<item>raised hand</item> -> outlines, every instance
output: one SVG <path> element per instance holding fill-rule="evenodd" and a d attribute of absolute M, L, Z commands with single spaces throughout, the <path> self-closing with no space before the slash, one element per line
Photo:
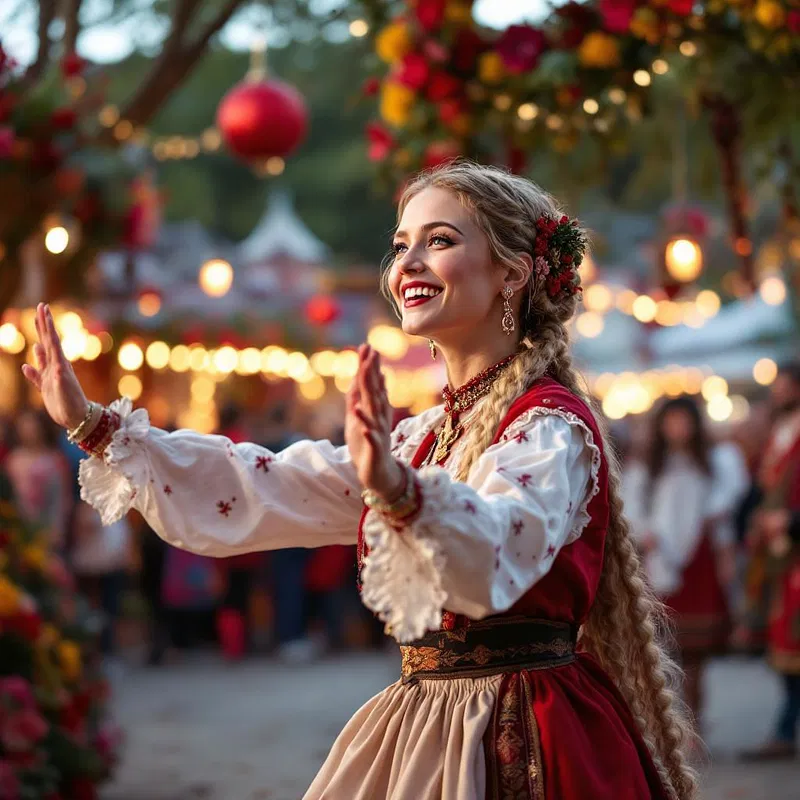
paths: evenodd
<path fill-rule="evenodd" d="M 41 303 L 37 306 L 35 321 L 39 342 L 34 345 L 36 367 L 25 363 L 22 368 L 25 378 L 41 392 L 45 408 L 54 422 L 67 429 L 73 429 L 82 422 L 86 414 L 88 402 L 69 361 L 64 355 L 61 344 L 49 306 Z"/>
<path fill-rule="evenodd" d="M 380 355 L 368 345 L 362 345 L 359 349 L 359 369 L 347 397 L 347 410 L 345 426 L 345 438 L 362 487 L 375 492 L 387 501 L 392 502 L 402 490 L 404 479 L 402 468 L 391 452 L 390 439 L 393 411 L 389 402 L 384 379 L 380 369 Z"/>

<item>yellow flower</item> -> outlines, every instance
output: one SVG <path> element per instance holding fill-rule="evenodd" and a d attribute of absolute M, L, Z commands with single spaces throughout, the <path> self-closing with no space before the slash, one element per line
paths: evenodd
<path fill-rule="evenodd" d="M 57 644 L 57 651 L 60 667 L 66 680 L 70 682 L 75 682 L 80 678 L 82 669 L 81 656 L 81 652 L 79 646 L 74 642 L 63 640 Z"/>
<path fill-rule="evenodd" d="M 786 16 L 785 11 L 781 4 L 773 0 L 758 0 L 754 10 L 754 14 L 756 21 L 764 27 L 770 29 L 776 29 L 784 25 Z"/>
<path fill-rule="evenodd" d="M 39 639 L 40 644 L 45 647 L 49 647 L 54 645 L 60 640 L 60 631 L 53 625 L 48 623 L 44 623 L 41 628 Z"/>
<path fill-rule="evenodd" d="M 405 22 L 395 21 L 383 28 L 376 37 L 375 46 L 378 56 L 388 64 L 395 64 L 412 50 L 412 41 L 409 29 Z"/>
<path fill-rule="evenodd" d="M 21 599 L 21 592 L 9 579 L 4 576 L 0 575 L 0 617 L 12 615 L 18 611 Z"/>
<path fill-rule="evenodd" d="M 592 31 L 585 37 L 578 50 L 578 57 L 582 66 L 592 68 L 606 69 L 620 66 L 620 54 L 617 40 L 609 34 L 599 31 Z"/>
<path fill-rule="evenodd" d="M 395 81 L 383 81 L 380 102 L 380 114 L 384 121 L 395 127 L 401 127 L 408 123 L 415 100 L 415 94 L 411 89 Z"/>
<path fill-rule="evenodd" d="M 466 24 L 470 22 L 472 18 L 470 3 L 465 0 L 449 0 L 445 8 L 445 16 L 448 21 L 457 24 Z"/>
<path fill-rule="evenodd" d="M 658 43 L 660 39 L 661 28 L 658 14 L 652 9 L 642 7 L 635 12 L 630 24 L 630 30 L 633 35 L 648 42 L 650 44 L 654 45 Z"/>
<path fill-rule="evenodd" d="M 488 51 L 480 56 L 478 64 L 478 75 L 482 82 L 491 85 L 499 83 L 506 77 L 506 70 L 501 56 L 496 51 Z"/>
<path fill-rule="evenodd" d="M 26 546 L 22 551 L 21 556 L 23 563 L 27 566 L 39 571 L 43 569 L 47 561 L 48 555 L 46 547 L 42 543 L 37 543 Z"/>

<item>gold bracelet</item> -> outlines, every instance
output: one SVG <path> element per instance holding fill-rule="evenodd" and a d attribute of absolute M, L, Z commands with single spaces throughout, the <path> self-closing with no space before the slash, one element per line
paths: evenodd
<path fill-rule="evenodd" d="M 365 490 L 361 495 L 367 507 L 396 522 L 408 520 L 416 515 L 421 507 L 419 487 L 410 469 L 406 465 L 401 465 L 405 476 L 405 482 L 400 497 L 392 503 L 385 502 L 381 497 L 371 490 Z"/>
<path fill-rule="evenodd" d="M 87 412 L 82 422 L 74 429 L 68 433 L 68 440 L 73 443 L 78 443 L 89 436 L 98 423 L 102 415 L 102 406 L 89 400 Z"/>

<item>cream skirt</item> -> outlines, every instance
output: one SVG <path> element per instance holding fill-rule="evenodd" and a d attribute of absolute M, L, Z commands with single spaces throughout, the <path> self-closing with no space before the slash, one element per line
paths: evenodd
<path fill-rule="evenodd" d="M 303 800 L 485 800 L 486 770 L 483 737 L 490 723 L 502 675 L 489 677 L 436 680 L 422 680 L 415 684 L 395 683 L 366 703 L 348 723 L 337 739 L 327 759 Z"/>

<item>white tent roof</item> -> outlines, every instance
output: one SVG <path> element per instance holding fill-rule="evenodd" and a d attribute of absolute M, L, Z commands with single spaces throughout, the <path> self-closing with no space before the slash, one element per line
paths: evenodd
<path fill-rule="evenodd" d="M 277 190 L 271 194 L 267 208 L 261 219 L 247 238 L 239 245 L 239 257 L 244 264 L 263 262 L 280 255 L 287 255 L 302 262 L 317 263 L 325 260 L 328 254 L 328 247 L 310 231 L 295 212 L 291 198 L 285 190 Z"/>

